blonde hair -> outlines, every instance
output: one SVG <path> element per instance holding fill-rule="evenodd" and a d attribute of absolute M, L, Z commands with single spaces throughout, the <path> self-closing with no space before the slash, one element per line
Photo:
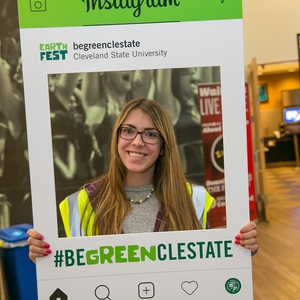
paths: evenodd
<path fill-rule="evenodd" d="M 131 211 L 131 207 L 126 195 L 124 184 L 124 180 L 126 175 L 126 168 L 121 159 L 118 152 L 118 147 L 119 129 L 129 114 L 132 110 L 138 108 L 149 114 L 153 121 L 163 140 L 162 146 L 163 152 L 158 158 L 156 162 L 153 181 L 154 190 L 164 215 L 160 229 L 161 231 L 166 224 L 169 230 L 183 230 L 202 229 L 201 225 L 197 217 L 190 193 L 187 188 L 185 176 L 182 167 L 177 147 L 176 139 L 172 123 L 166 111 L 158 102 L 144 98 L 138 98 L 128 102 L 123 108 L 116 121 L 112 133 L 109 172 L 100 178 L 101 186 L 93 196 L 91 200 L 95 213 L 95 220 L 92 233 L 101 235 L 106 234 L 117 234 L 122 232 L 122 225 L 125 218 Z"/>

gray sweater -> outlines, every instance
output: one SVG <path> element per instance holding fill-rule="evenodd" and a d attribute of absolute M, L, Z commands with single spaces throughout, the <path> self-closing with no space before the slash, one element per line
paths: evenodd
<path fill-rule="evenodd" d="M 123 229 L 124 233 L 134 233 L 153 232 L 154 226 L 159 208 L 159 203 L 154 192 L 151 197 L 147 200 L 141 204 L 137 204 L 131 203 L 132 211 L 130 215 L 126 217 L 123 223 Z M 125 188 L 127 196 L 134 200 L 138 200 L 143 199 L 148 195 L 152 187 L 151 185 L 147 185 L 149 186 L 129 187 Z"/>

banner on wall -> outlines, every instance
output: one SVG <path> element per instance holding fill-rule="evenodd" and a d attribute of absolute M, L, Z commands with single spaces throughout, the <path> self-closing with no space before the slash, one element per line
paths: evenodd
<path fill-rule="evenodd" d="M 202 84 L 198 86 L 199 107 L 201 118 L 201 134 L 202 134 L 204 154 L 205 186 L 208 191 L 215 199 L 214 204 L 209 214 L 211 227 L 226 227 L 226 206 L 225 195 L 224 158 L 223 135 L 222 112 L 221 85 L 219 84 Z"/>
<path fill-rule="evenodd" d="M 36 1 L 19 0 L 19 15 L 22 52 L 32 196 L 35 226 L 51 245 L 53 253 L 37 262 L 39 299 L 87 298 L 92 299 L 180 299 L 185 297 L 207 295 L 212 299 L 252 299 L 251 259 L 249 251 L 234 244 L 234 238 L 249 219 L 248 206 L 248 181 L 245 143 L 233 143 L 238 139 L 245 140 L 245 117 L 241 114 L 232 115 L 232 107 L 242 113 L 246 108 L 240 100 L 244 95 L 243 71 L 244 72 L 241 1 L 109 1 L 52 0 Z M 75 184 L 106 171 L 107 165 L 109 129 L 125 102 L 136 96 L 145 96 L 161 103 L 169 114 L 178 135 L 178 148 L 187 177 L 207 187 L 220 202 L 226 186 L 226 228 L 196 231 L 128 234 L 88 237 L 60 238 L 60 224 L 57 206 L 63 197 L 75 191 Z M 220 195 L 215 182 L 208 184 L 205 178 L 218 173 Z M 206 166 L 207 146 L 214 148 L 211 166 Z M 206 98 L 198 99 L 198 86 L 210 91 Z M 207 140 L 203 132 L 212 126 L 216 134 Z M 216 131 L 217 126 L 209 123 L 218 123 L 222 131 Z M 227 151 L 223 157 L 222 147 Z"/>
<path fill-rule="evenodd" d="M 198 88 L 199 107 L 201 119 L 201 132 L 203 144 L 204 171 L 205 187 L 215 199 L 214 204 L 209 214 L 211 228 L 222 227 L 226 227 L 226 206 L 224 168 L 224 151 L 223 142 L 222 115 L 221 84 L 200 84 Z M 249 202 L 250 220 L 257 221 L 256 193 L 255 191 L 254 172 L 253 154 L 252 143 L 251 120 L 248 85 L 247 83 L 245 86 L 246 121 L 247 153 L 248 160 Z"/>

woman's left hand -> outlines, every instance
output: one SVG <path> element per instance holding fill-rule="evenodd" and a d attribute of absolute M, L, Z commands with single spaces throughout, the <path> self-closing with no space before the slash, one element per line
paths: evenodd
<path fill-rule="evenodd" d="M 257 228 L 257 226 L 255 222 L 249 222 L 248 224 L 241 229 L 239 234 L 235 237 L 235 244 L 241 245 L 243 247 L 247 249 L 251 250 L 253 256 L 258 250 L 257 233 L 256 226 Z"/>

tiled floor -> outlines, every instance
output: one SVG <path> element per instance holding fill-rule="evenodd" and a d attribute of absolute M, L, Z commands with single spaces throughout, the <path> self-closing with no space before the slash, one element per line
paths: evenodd
<path fill-rule="evenodd" d="M 293 167 L 277 167 L 266 169 L 268 203 L 269 211 L 269 222 L 261 221 L 258 223 L 259 241 L 259 252 L 253 259 L 253 276 L 254 300 L 295 300 L 300 299 L 300 171 Z"/>

